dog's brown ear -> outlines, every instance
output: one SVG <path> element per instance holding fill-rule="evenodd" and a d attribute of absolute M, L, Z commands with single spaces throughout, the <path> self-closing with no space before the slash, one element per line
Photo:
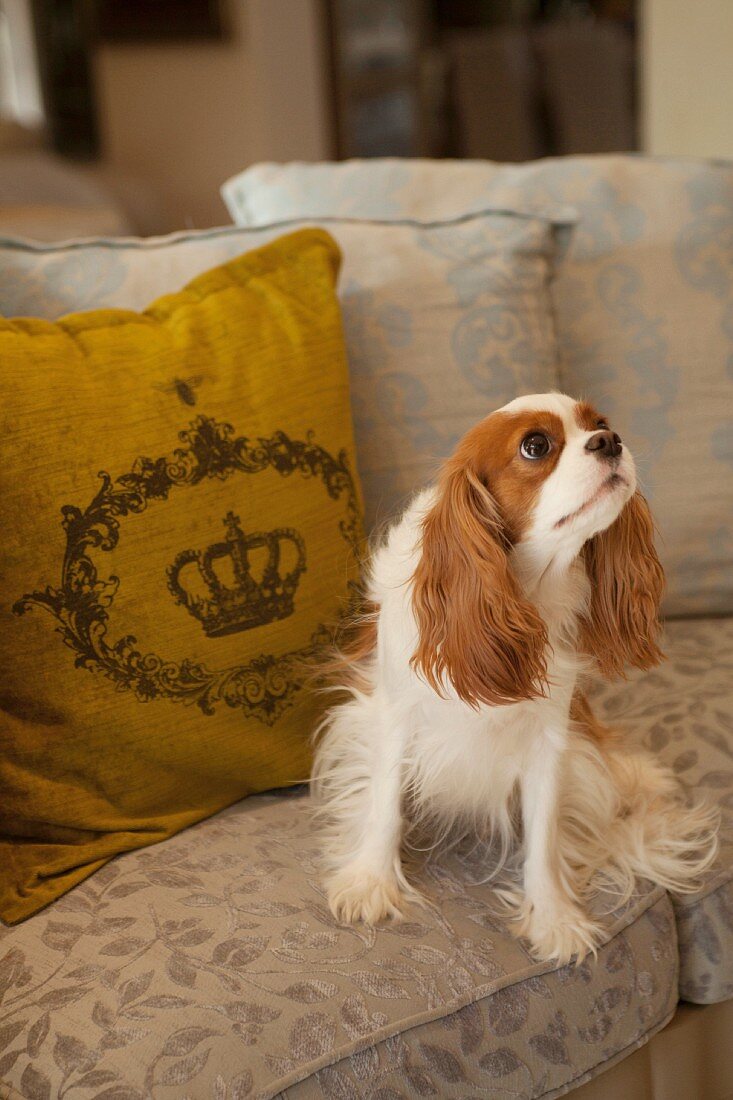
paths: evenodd
<path fill-rule="evenodd" d="M 411 662 L 438 694 L 445 696 L 450 684 L 462 700 L 475 707 L 480 703 L 500 705 L 529 699 L 546 694 L 546 628 L 536 609 L 523 598 L 510 567 L 501 520 L 491 494 L 471 470 L 456 462 L 446 465 L 438 485 L 436 501 L 423 520 L 420 560 L 413 577 L 412 603 L 418 629 L 418 645 Z"/>
<path fill-rule="evenodd" d="M 648 505 L 642 494 L 637 491 L 611 526 L 588 541 L 582 551 L 591 588 L 590 605 L 587 614 L 581 621 L 581 642 L 583 650 L 594 657 L 601 672 L 607 677 L 624 676 L 626 665 L 648 670 L 664 659 L 658 643 L 661 628 L 659 613 L 665 583 L 663 570 L 654 545 L 654 525 Z"/>

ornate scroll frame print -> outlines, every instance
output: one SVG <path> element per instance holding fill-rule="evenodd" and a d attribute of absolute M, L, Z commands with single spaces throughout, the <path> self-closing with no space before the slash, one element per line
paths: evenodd
<path fill-rule="evenodd" d="M 171 490 L 213 478 L 224 480 L 236 473 L 258 473 L 270 468 L 286 478 L 296 472 L 307 478 L 319 477 L 331 499 L 345 498 L 346 514 L 339 524 L 340 533 L 358 560 L 361 531 L 358 499 L 346 452 L 340 450 L 337 460 L 313 441 L 313 433 L 308 431 L 305 441 L 291 440 L 283 431 L 252 442 L 244 436 L 234 437 L 234 427 L 200 415 L 179 436 L 182 444 L 170 455 L 155 459 L 139 457 L 130 472 L 113 481 L 108 473 L 100 472 L 102 487 L 84 512 L 70 504 L 62 508 L 66 547 L 60 587 L 25 594 L 12 608 L 19 615 L 35 606 L 43 608 L 57 619 L 64 643 L 76 652 L 75 667 L 101 672 L 120 689 L 132 690 L 141 702 L 159 698 L 196 706 L 209 716 L 221 700 L 270 726 L 291 703 L 303 680 L 298 668 L 331 639 L 330 631 L 322 623 L 314 630 L 307 646 L 278 657 L 261 653 L 246 664 L 213 671 L 187 658 L 179 663 L 137 649 L 137 639 L 130 634 L 111 644 L 107 638 L 108 612 L 121 582 L 117 575 L 101 580 L 90 551 L 111 551 L 119 542 L 119 517 L 143 513 L 152 502 L 167 500 Z M 349 604 L 356 600 L 357 585 L 351 581 Z"/>

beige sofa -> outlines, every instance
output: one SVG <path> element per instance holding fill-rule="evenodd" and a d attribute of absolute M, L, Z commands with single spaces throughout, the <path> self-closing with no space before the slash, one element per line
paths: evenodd
<path fill-rule="evenodd" d="M 433 905 L 403 923 L 375 929 L 339 927 L 325 905 L 305 791 L 248 798 L 164 843 L 120 856 L 48 909 L 13 928 L 0 927 L 0 1097 L 48 1100 L 66 1095 L 123 1100 L 148 1098 L 350 1097 L 554 1097 L 575 1089 L 579 1097 L 724 1100 L 733 1095 L 733 863 L 730 825 L 733 808 L 733 597 L 730 421 L 733 350 L 733 268 L 726 242 L 733 210 L 733 167 L 622 158 L 580 158 L 521 166 L 411 162 L 257 168 L 227 186 L 232 212 L 250 224 L 335 217 L 430 224 L 483 208 L 571 209 L 578 223 L 563 248 L 551 288 L 560 354 L 556 386 L 603 397 L 640 440 L 647 486 L 663 532 L 670 585 L 665 666 L 623 683 L 593 685 L 594 704 L 603 716 L 670 762 L 686 786 L 718 800 L 725 816 L 720 859 L 698 896 L 677 900 L 643 882 L 631 903 L 607 916 L 608 935 L 595 960 L 560 968 L 537 963 L 498 919 L 483 871 L 486 853 L 461 852 L 418 869 L 419 883 Z"/>

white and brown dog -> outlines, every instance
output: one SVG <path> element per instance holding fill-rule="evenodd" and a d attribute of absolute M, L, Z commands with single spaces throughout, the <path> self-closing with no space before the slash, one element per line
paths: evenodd
<path fill-rule="evenodd" d="M 565 962 L 595 949 L 603 929 L 587 905 L 599 882 L 614 887 L 619 901 L 630 897 L 638 875 L 677 892 L 692 890 L 715 854 L 717 815 L 711 808 L 685 806 L 671 772 L 649 754 L 632 750 L 596 720 L 579 686 L 579 677 L 594 664 L 606 676 L 623 675 L 626 666 L 647 669 L 660 662 L 658 611 L 664 583 L 648 507 L 637 489 L 634 459 L 607 422 L 591 405 L 554 393 L 521 397 L 486 418 L 466 434 L 434 485 L 418 494 L 372 555 L 368 583 L 369 608 L 343 658 L 341 682 L 349 697 L 331 710 L 317 741 L 313 788 L 325 825 L 323 833 L 329 903 L 340 920 L 373 922 L 400 915 L 407 900 L 421 900 L 402 872 L 401 848 L 416 821 L 440 838 L 459 833 L 499 838 L 502 854 L 521 853 L 521 885 L 500 892 L 512 909 L 514 930 L 528 939 L 536 958 Z"/>

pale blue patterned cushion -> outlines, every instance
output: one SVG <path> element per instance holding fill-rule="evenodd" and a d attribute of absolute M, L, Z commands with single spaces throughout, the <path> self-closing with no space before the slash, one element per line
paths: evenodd
<path fill-rule="evenodd" d="M 487 213 L 448 223 L 368 223 L 321 219 L 342 247 L 344 259 L 339 288 L 349 355 L 359 463 L 369 523 L 388 516 L 406 496 L 426 482 L 463 433 L 482 416 L 521 393 L 544 391 L 558 386 L 557 361 L 548 289 L 555 247 L 555 223 L 543 217 Z M 140 310 L 162 294 L 177 290 L 195 275 L 303 223 L 289 222 L 256 229 L 226 229 L 147 240 L 81 241 L 55 247 L 0 240 L 0 311 L 6 315 L 30 314 L 51 317 L 75 310 L 112 306 Z"/>
<path fill-rule="evenodd" d="M 571 206 L 578 211 L 578 224 L 552 290 L 562 363 L 561 388 L 594 399 L 632 446 L 661 531 L 663 556 L 669 583 L 668 613 L 733 612 L 733 271 L 733 165 L 727 163 L 620 156 L 557 158 L 523 165 L 499 165 L 488 162 L 404 160 L 351 161 L 336 165 L 258 165 L 225 184 L 224 196 L 236 221 L 255 223 L 275 217 L 334 215 L 427 219 L 456 217 L 487 207 L 540 212 Z"/>
<path fill-rule="evenodd" d="M 221 188 L 222 197 L 237 224 L 255 226 L 268 222 L 296 217 L 334 217 L 385 220 L 412 219 L 422 221 L 453 218 L 486 210 L 495 201 L 490 186 L 498 173 L 509 187 L 514 184 L 513 195 L 506 208 L 513 213 L 533 213 L 557 219 L 574 217 L 573 208 L 550 197 L 546 203 L 537 202 L 536 196 L 524 196 L 521 189 L 526 165 L 501 165 L 485 161 L 390 158 L 372 158 L 318 163 L 259 163 L 231 178 Z M 566 163 L 562 160 L 541 163 Z"/>

